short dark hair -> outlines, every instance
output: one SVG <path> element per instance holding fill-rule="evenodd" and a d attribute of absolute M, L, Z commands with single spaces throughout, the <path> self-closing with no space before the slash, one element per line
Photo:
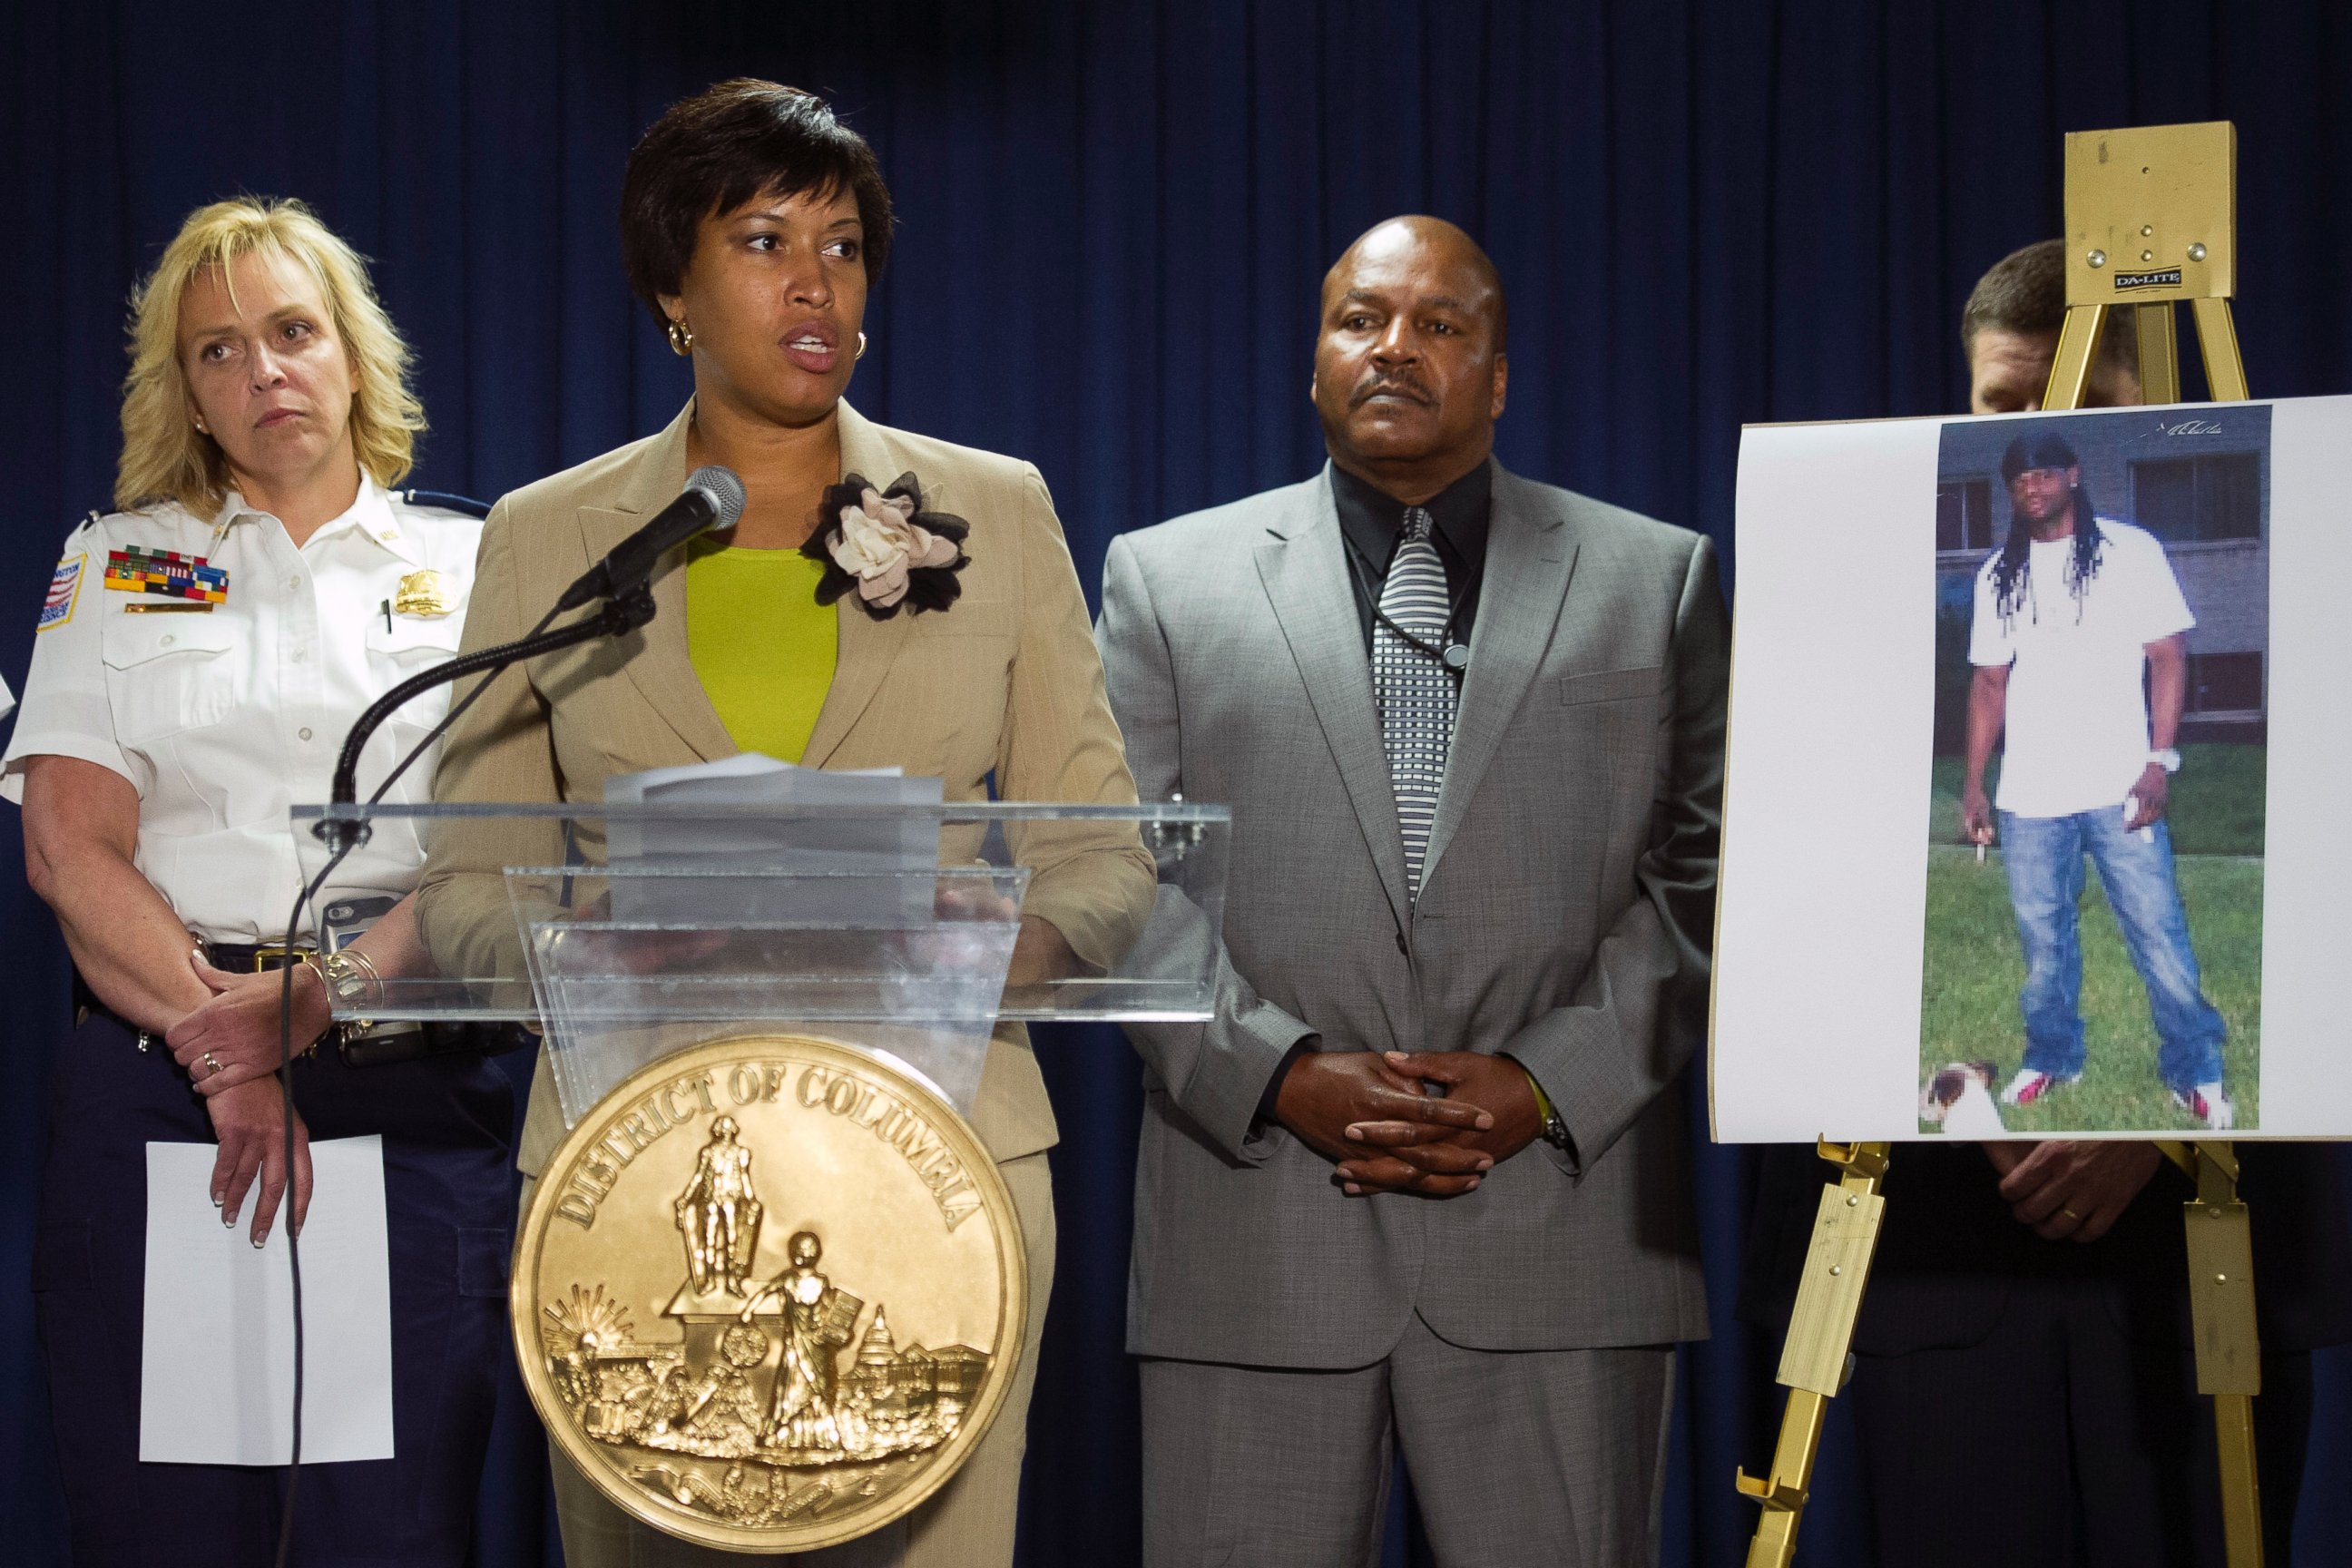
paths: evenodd
<path fill-rule="evenodd" d="M 1972 289 L 1961 314 L 1963 353 L 1971 359 L 1978 332 L 1987 328 L 2023 334 L 2054 334 L 2061 331 L 2068 309 L 2065 295 L 2065 254 L 2063 241 L 2054 238 L 2031 244 L 2006 256 L 1985 273 Z M 2128 311 L 2110 313 L 2102 334 L 2099 356 L 2137 374 L 2137 345 Z"/>
<path fill-rule="evenodd" d="M 893 222 L 889 193 L 870 144 L 838 120 L 824 99 L 803 90 L 756 78 L 727 79 L 670 106 L 636 142 L 624 174 L 620 217 L 623 258 L 629 287 L 666 327 L 658 297 L 677 293 L 705 217 L 731 211 L 758 196 L 852 194 L 864 228 L 862 259 L 869 285 L 879 280 L 888 256 Z"/>

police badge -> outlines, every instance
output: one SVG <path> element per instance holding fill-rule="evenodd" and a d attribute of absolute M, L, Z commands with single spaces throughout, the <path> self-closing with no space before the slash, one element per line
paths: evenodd
<path fill-rule="evenodd" d="M 427 568 L 406 574 L 399 582 L 393 603 L 393 609 L 397 615 L 429 618 L 446 616 L 456 608 L 456 596 L 445 574 Z"/>

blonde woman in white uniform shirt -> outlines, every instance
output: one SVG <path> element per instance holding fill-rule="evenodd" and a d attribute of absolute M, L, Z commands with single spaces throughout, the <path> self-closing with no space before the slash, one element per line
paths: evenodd
<path fill-rule="evenodd" d="M 404 382 L 407 355 L 354 253 L 299 204 L 239 199 L 194 213 L 136 298 L 115 514 L 90 519 L 70 535 L 38 618 L 30 676 L 0 777 L 0 792 L 22 803 L 28 877 L 57 916 L 78 972 L 76 1006 L 50 1059 L 49 1137 L 36 1238 L 34 1285 L 77 1564 L 247 1564 L 269 1560 L 286 1479 L 279 1469 L 138 1461 L 147 1142 L 216 1142 L 211 1200 L 258 1246 L 281 1217 L 299 1228 L 310 1193 L 309 1139 L 382 1135 L 393 1289 L 394 1458 L 306 1472 L 296 1525 L 297 1558 L 453 1564 L 463 1561 L 500 1351 L 511 1090 L 482 1057 L 456 1052 L 361 1068 L 326 1040 L 289 1068 L 297 1126 L 289 1173 L 277 1065 L 284 927 L 301 879 L 288 808 L 324 798 L 344 731 L 377 694 L 457 647 L 480 524 L 394 495 L 424 417 Z M 359 984 L 419 965 L 409 899 L 423 857 L 414 833 L 381 828 L 321 891 L 321 900 L 377 900 L 389 909 L 346 958 L 304 963 L 294 979 L 293 1047 L 300 1053 L 328 1032 L 327 974 Z M 446 710 L 446 691 L 411 702 L 369 747 L 360 774 L 371 784 Z M 411 768 L 390 798 L 424 799 L 431 756 Z"/>

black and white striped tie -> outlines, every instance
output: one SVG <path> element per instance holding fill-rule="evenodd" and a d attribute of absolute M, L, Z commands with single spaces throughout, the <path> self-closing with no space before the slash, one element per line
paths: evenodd
<path fill-rule="evenodd" d="M 1455 721 L 1458 694 L 1454 679 L 1436 654 L 1417 648 L 1377 617 L 1372 633 L 1371 671 L 1402 835 L 1410 896 L 1417 901 L 1427 846 Z M 1430 540 L 1432 514 L 1418 507 L 1404 511 L 1401 538 L 1381 591 L 1381 616 L 1434 650 L 1444 647 L 1449 609 L 1445 573 Z"/>

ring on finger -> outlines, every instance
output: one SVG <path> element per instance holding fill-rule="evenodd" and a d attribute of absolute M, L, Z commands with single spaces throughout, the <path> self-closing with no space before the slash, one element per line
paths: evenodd
<path fill-rule="evenodd" d="M 2081 1223 L 2084 1217 L 2070 1207 L 2062 1205 L 2060 1214 L 2069 1219 Z"/>
<path fill-rule="evenodd" d="M 213 1053 L 206 1051 L 199 1058 L 208 1069 L 207 1077 L 214 1076 L 225 1070 L 224 1064 L 220 1063 Z"/>

